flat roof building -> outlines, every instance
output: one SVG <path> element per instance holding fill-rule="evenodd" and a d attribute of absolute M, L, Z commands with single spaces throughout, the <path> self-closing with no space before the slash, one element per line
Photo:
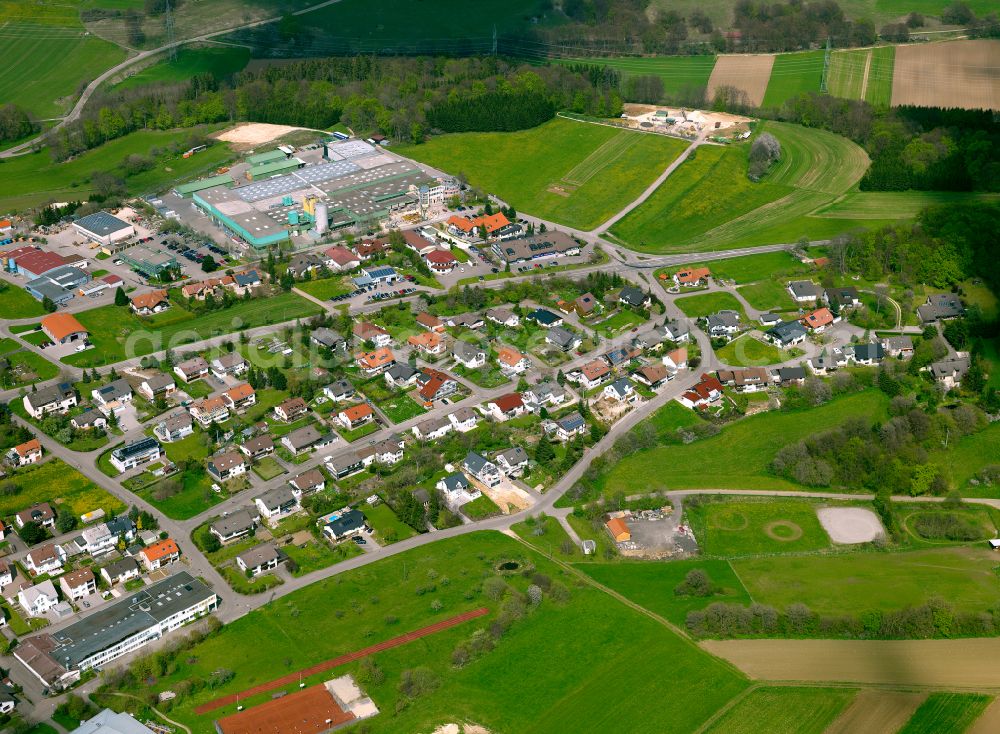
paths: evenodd
<path fill-rule="evenodd" d="M 171 255 L 163 251 L 139 246 L 122 252 L 120 256 L 130 267 L 149 277 L 156 277 L 166 270 L 176 269 L 178 265 L 176 259 Z"/>
<path fill-rule="evenodd" d="M 81 235 L 92 241 L 102 245 L 109 245 L 116 242 L 136 235 L 133 225 L 107 212 L 98 212 L 78 219 L 72 225 Z"/>

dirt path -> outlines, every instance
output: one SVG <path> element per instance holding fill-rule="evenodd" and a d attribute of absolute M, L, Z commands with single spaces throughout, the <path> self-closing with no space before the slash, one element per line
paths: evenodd
<path fill-rule="evenodd" d="M 870 49 L 866 55 L 866 59 L 860 95 L 860 99 L 863 100 L 866 98 L 866 94 L 872 57 L 872 52 Z"/>

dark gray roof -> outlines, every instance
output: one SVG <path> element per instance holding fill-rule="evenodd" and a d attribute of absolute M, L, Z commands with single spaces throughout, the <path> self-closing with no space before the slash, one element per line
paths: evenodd
<path fill-rule="evenodd" d="M 251 569 L 266 565 L 272 561 L 278 559 L 279 555 L 273 544 L 267 543 L 263 543 L 246 551 L 237 557 L 243 562 L 244 566 Z"/>
<path fill-rule="evenodd" d="M 463 465 L 472 473 L 478 475 L 491 463 L 486 458 L 475 452 L 470 451 L 463 461 Z"/>
<path fill-rule="evenodd" d="M 154 437 L 146 437 L 126 444 L 112 451 L 112 456 L 120 460 L 124 460 L 130 457 L 142 454 L 151 450 L 159 447 L 159 442 Z"/>
<path fill-rule="evenodd" d="M 788 343 L 797 338 L 808 334 L 805 328 L 799 321 L 788 321 L 779 323 L 770 329 L 765 333 L 773 336 L 783 343 Z"/>
<path fill-rule="evenodd" d="M 460 339 L 454 343 L 452 352 L 455 357 L 463 361 L 471 361 L 477 358 L 481 355 L 485 355 L 485 349 L 477 345 L 472 344 Z"/>
<path fill-rule="evenodd" d="M 294 449 L 306 448 L 316 443 L 320 440 L 321 434 L 314 425 L 308 425 L 291 432 L 285 437 Z"/>
<path fill-rule="evenodd" d="M 104 567 L 111 578 L 114 579 L 124 574 L 131 573 L 137 569 L 137 563 L 134 558 L 129 557 L 125 557 L 107 564 Z"/>
<path fill-rule="evenodd" d="M 509 465 L 517 465 L 528 461 L 528 456 L 523 448 L 514 446 L 501 452 L 497 455 L 497 459 L 503 458 L 504 461 Z"/>
<path fill-rule="evenodd" d="M 738 328 L 740 323 L 740 316 L 738 312 L 728 310 L 724 310 L 708 316 L 706 319 L 707 324 L 710 329 L 715 328 Z"/>
<path fill-rule="evenodd" d="M 576 334 L 560 326 L 555 326 L 548 331 L 546 339 L 565 349 L 571 347 L 579 338 Z"/>
<path fill-rule="evenodd" d="M 468 488 L 469 482 L 465 475 L 459 472 L 455 472 L 442 478 L 445 488 L 449 491 L 454 491 Z"/>
<path fill-rule="evenodd" d="M 81 413 L 73 417 L 72 420 L 77 426 L 91 426 L 102 420 L 107 421 L 104 415 L 98 411 L 92 408 L 88 408 Z"/>
<path fill-rule="evenodd" d="M 621 377 L 612 382 L 608 387 L 616 391 L 621 395 L 625 395 L 632 386 L 632 382 L 626 377 Z"/>
<path fill-rule="evenodd" d="M 412 367 L 408 364 L 403 362 L 396 362 L 393 366 L 388 369 L 387 373 L 393 381 L 400 382 L 406 382 L 412 379 L 419 374 L 419 371 Z"/>
<path fill-rule="evenodd" d="M 884 351 L 880 343 L 873 342 L 854 345 L 854 351 L 855 359 L 859 361 L 880 360 L 884 357 Z"/>
<path fill-rule="evenodd" d="M 798 380 L 805 379 L 806 375 L 804 367 L 797 366 L 795 367 L 781 367 L 777 370 L 779 378 L 783 381 Z"/>
<path fill-rule="evenodd" d="M 119 399 L 132 393 L 131 387 L 125 378 L 119 378 L 108 384 L 97 389 L 99 394 L 104 402 L 110 402 Z"/>
<path fill-rule="evenodd" d="M 557 420 L 557 424 L 567 432 L 576 430 L 585 424 L 585 422 L 582 416 L 579 412 L 573 412 Z"/>
<path fill-rule="evenodd" d="M 233 512 L 227 516 L 219 519 L 211 523 L 211 528 L 215 529 L 221 536 L 229 536 L 238 533 L 246 532 L 254 527 L 255 522 L 249 511 L 245 509 L 241 509 Z"/>
<path fill-rule="evenodd" d="M 75 394 L 73 387 L 68 383 L 64 382 L 40 388 L 35 392 L 30 392 L 25 395 L 33 408 L 38 408 L 64 399 Z"/>
<path fill-rule="evenodd" d="M 789 288 L 794 296 L 801 298 L 811 297 L 812 298 L 818 298 L 822 291 L 818 285 L 812 281 L 804 281 L 793 281 L 789 283 Z"/>
<path fill-rule="evenodd" d="M 561 321 L 561 317 L 543 308 L 539 308 L 529 313 L 527 318 L 533 320 L 542 325 L 550 325 L 555 324 Z"/>
<path fill-rule="evenodd" d="M 269 511 L 273 511 L 285 506 L 294 505 L 296 501 L 294 495 L 289 487 L 282 485 L 267 491 L 255 499 L 259 500 Z"/>
<path fill-rule="evenodd" d="M 624 302 L 629 305 L 634 306 L 640 306 L 645 302 L 648 297 L 643 291 L 636 287 L 632 286 L 627 286 L 622 288 L 619 294 L 619 300 Z"/>
<path fill-rule="evenodd" d="M 364 514 L 360 510 L 352 509 L 330 522 L 326 526 L 335 536 L 339 536 L 357 529 L 364 527 L 366 519 Z"/>
<path fill-rule="evenodd" d="M 98 236 L 106 236 L 131 226 L 130 224 L 107 212 L 100 211 L 80 218 L 75 221 L 75 224 Z"/>
<path fill-rule="evenodd" d="M 959 380 L 966 374 L 970 366 L 970 361 L 968 357 L 955 357 L 932 363 L 929 370 L 936 379 L 941 379 L 948 376 L 953 376 Z"/>
<path fill-rule="evenodd" d="M 333 348 L 346 343 L 344 337 L 334 330 L 325 327 L 321 327 L 314 330 L 311 335 L 312 340 L 324 346 Z"/>

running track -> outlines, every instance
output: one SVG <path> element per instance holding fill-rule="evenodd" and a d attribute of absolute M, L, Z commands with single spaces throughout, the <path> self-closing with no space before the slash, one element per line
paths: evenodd
<path fill-rule="evenodd" d="M 260 693 L 271 691 L 309 676 L 325 671 L 388 649 L 394 648 L 483 616 L 489 613 L 488 608 L 482 607 L 381 642 L 376 644 L 323 662 L 316 665 L 242 691 L 215 699 L 195 708 L 196 714 L 204 714 L 236 701 L 239 696 L 244 698 Z"/>

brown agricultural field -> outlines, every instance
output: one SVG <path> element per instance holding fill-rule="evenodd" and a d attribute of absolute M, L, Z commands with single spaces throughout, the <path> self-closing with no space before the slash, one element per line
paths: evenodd
<path fill-rule="evenodd" d="M 869 734 L 895 734 L 909 719 L 918 706 L 926 699 L 926 694 L 885 690 L 862 690 L 855 698 L 850 707 L 830 725 L 824 734 L 855 734 L 860 731 Z"/>
<path fill-rule="evenodd" d="M 810 682 L 845 682 L 865 684 L 962 688 L 986 691 L 1000 691 L 1000 680 L 997 676 L 995 662 L 1000 654 L 1000 638 L 968 638 L 970 639 L 878 641 L 788 639 L 710 640 L 700 643 L 707 651 L 733 664 L 750 677 L 759 680 Z"/>
<path fill-rule="evenodd" d="M 750 103 L 758 107 L 762 104 L 771 75 L 774 59 L 774 55 L 719 55 L 710 77 L 707 89 L 707 98 L 711 101 L 720 87 L 728 86 L 743 90 L 746 94 Z"/>
<path fill-rule="evenodd" d="M 1000 729 L 1000 698 L 997 698 L 987 707 L 983 713 L 973 724 L 967 731 L 966 734 L 996 734 Z"/>
<path fill-rule="evenodd" d="M 1000 110 L 1000 75 L 996 72 L 1000 64 L 1000 40 L 970 40 L 897 46 L 893 73 L 892 106 L 908 105 Z"/>

